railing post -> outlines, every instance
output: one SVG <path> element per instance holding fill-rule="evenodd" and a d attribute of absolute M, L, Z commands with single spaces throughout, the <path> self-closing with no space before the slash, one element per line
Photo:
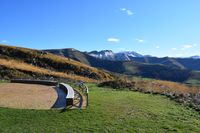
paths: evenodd
<path fill-rule="evenodd" d="M 82 93 L 86 95 L 86 99 L 87 105 L 85 106 L 89 106 L 89 94 L 88 96 L 89 91 L 88 87 L 85 85 L 83 81 L 80 81 L 78 84 L 82 91 Z"/>
<path fill-rule="evenodd" d="M 87 102 L 87 106 L 89 106 L 89 94 L 88 96 L 89 91 L 87 86 L 85 85 L 84 85 L 86 90 L 86 94 Z"/>

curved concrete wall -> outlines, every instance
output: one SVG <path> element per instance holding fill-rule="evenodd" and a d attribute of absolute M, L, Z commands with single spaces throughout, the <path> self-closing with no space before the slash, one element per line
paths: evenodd
<path fill-rule="evenodd" d="M 49 85 L 50 86 L 55 86 L 59 83 L 57 81 L 53 81 L 43 80 L 36 80 L 22 79 L 13 79 L 9 82 L 14 83 L 20 83 L 33 84 Z"/>

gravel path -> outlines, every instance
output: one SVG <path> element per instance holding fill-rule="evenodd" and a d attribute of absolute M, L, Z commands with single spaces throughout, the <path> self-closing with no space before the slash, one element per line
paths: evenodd
<path fill-rule="evenodd" d="M 0 84 L 0 107 L 16 108 L 25 109 L 50 109 L 54 104 L 55 103 L 58 96 L 58 95 L 55 89 L 53 89 L 53 86 L 38 85 L 30 84 L 11 83 L 2 83 L 4 84 Z"/>

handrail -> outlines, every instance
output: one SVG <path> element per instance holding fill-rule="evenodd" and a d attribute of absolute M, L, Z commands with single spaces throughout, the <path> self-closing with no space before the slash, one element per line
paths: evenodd
<path fill-rule="evenodd" d="M 82 82 L 77 83 L 77 84 L 81 89 L 83 94 L 87 95 L 86 96 L 87 103 L 86 103 L 88 107 L 89 105 L 89 94 L 88 96 L 89 91 L 88 87 L 83 83 L 85 82 L 80 81 Z"/>

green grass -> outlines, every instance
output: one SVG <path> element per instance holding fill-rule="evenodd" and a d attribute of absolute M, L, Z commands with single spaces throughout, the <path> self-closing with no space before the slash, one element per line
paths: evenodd
<path fill-rule="evenodd" d="M 200 80 L 194 79 L 189 79 L 191 80 L 188 80 L 187 79 L 186 84 L 194 86 L 200 86 Z"/>
<path fill-rule="evenodd" d="M 0 80 L 0 83 L 8 83 L 10 81 L 6 80 Z"/>
<path fill-rule="evenodd" d="M 46 111 L 28 110 L 6 109 L 0 108 L 0 132 L 58 132 L 126 132 L 135 132 L 146 133 L 150 132 L 154 133 L 173 132 L 186 132 L 184 133 L 200 132 L 200 118 L 198 113 L 191 109 L 187 108 L 172 101 L 162 96 L 138 93 L 139 92 L 120 91 L 116 91 L 106 88 L 97 88 L 96 85 L 89 85 L 90 91 L 89 99 L 90 101 L 88 109 L 84 110 L 70 110 L 61 114 L 59 111 L 52 110 Z"/>

